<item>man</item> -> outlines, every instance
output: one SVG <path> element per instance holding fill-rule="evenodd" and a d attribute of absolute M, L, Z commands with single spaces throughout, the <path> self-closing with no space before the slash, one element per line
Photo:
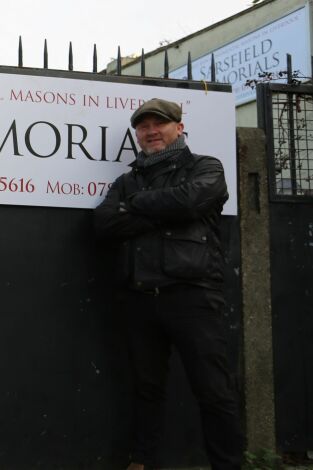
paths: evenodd
<path fill-rule="evenodd" d="M 141 150 L 130 172 L 119 177 L 113 184 L 104 201 L 96 210 L 96 221 L 104 236 L 119 241 L 119 252 L 116 270 L 120 291 L 120 304 L 124 306 L 129 348 L 135 379 L 135 406 L 134 439 L 129 470 L 144 470 L 157 467 L 156 450 L 162 433 L 164 414 L 165 390 L 171 346 L 175 346 L 180 356 L 193 392 L 199 404 L 207 453 L 213 470 L 240 469 L 241 447 L 237 408 L 227 364 L 225 341 L 225 330 L 222 323 L 223 293 L 222 256 L 219 229 L 222 208 L 228 197 L 222 164 L 216 158 L 192 154 L 185 142 L 181 107 L 175 103 L 160 99 L 153 99 L 146 102 L 133 113 L 131 120 Z"/>

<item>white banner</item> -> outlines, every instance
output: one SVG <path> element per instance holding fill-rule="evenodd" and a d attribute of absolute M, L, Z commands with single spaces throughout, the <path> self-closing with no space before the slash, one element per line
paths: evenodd
<path fill-rule="evenodd" d="M 256 99 L 256 90 L 245 85 L 248 80 L 259 79 L 258 73 L 271 72 L 276 73 L 287 70 L 286 53 L 292 54 L 293 71 L 299 71 L 299 75 L 307 78 L 311 76 L 310 61 L 311 61 L 308 10 L 308 5 L 282 18 L 214 51 L 216 75 L 216 81 L 231 84 L 235 95 L 236 106 Z M 197 59 L 192 62 L 192 74 L 194 80 L 211 81 L 211 62 L 212 52 Z M 187 66 L 184 66 L 170 73 L 170 78 L 187 79 Z M 286 79 L 280 81 L 286 84 Z"/>
<path fill-rule="evenodd" d="M 134 130 L 130 127 L 130 115 L 145 101 L 154 97 L 158 97 L 178 102 L 182 107 L 185 130 L 188 134 L 187 142 L 193 152 L 217 157 L 223 161 L 230 194 L 230 199 L 224 208 L 224 214 L 237 214 L 235 126 L 235 109 L 233 95 L 227 92 L 179 89 L 167 87 L 114 83 L 73 78 L 61 78 L 0 73 L 0 204 L 87 208 L 95 208 L 104 197 L 110 185 L 121 173 L 129 171 L 128 165 L 135 159 L 136 139 Z"/>

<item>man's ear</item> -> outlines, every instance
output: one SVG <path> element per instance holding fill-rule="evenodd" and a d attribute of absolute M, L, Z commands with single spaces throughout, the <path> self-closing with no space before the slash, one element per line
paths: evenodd
<path fill-rule="evenodd" d="M 184 126 L 183 122 L 181 122 L 177 124 L 178 137 L 179 136 L 183 134 Z"/>

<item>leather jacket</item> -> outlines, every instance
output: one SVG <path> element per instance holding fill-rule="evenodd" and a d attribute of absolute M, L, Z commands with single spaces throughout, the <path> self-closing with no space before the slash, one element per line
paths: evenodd
<path fill-rule="evenodd" d="M 118 243 L 118 251 L 115 276 L 119 284 L 138 289 L 147 290 L 167 285 L 181 283 L 190 283 L 219 290 L 223 280 L 223 264 L 219 228 L 222 208 L 228 196 L 222 164 L 216 158 L 192 154 L 187 146 L 183 151 L 178 155 L 146 168 L 137 167 L 136 161 L 132 166 L 131 171 L 117 178 L 108 192 L 106 198 L 95 210 L 95 223 L 101 237 L 108 238 Z"/>

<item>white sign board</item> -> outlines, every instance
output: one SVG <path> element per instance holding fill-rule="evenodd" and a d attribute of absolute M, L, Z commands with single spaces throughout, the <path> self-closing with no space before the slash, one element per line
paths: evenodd
<path fill-rule="evenodd" d="M 247 80 L 259 79 L 258 73 L 271 72 L 276 73 L 287 70 L 286 53 L 291 54 L 293 70 L 298 70 L 303 77 L 311 77 L 310 60 L 309 14 L 308 5 L 282 18 L 214 51 L 216 81 L 231 84 L 235 95 L 236 106 L 256 99 L 256 90 L 245 85 Z M 212 52 L 197 59 L 192 62 L 192 75 L 194 80 L 211 81 L 211 62 Z M 187 79 L 187 66 L 184 66 L 170 73 L 170 78 Z"/>
<path fill-rule="evenodd" d="M 235 109 L 233 95 L 228 92 L 182 89 L 134 84 L 116 83 L 84 79 L 27 75 L 0 73 L 0 204 L 8 204 L 83 208 L 95 208 L 104 197 L 111 183 L 121 174 L 130 170 L 128 165 L 134 160 L 137 146 L 135 133 L 130 124 L 130 116 L 147 99 L 158 97 L 174 101 L 182 105 L 185 130 L 188 134 L 187 142 L 193 153 L 215 156 L 223 161 L 230 194 L 230 199 L 224 209 L 224 214 L 237 214 L 235 126 Z"/>

